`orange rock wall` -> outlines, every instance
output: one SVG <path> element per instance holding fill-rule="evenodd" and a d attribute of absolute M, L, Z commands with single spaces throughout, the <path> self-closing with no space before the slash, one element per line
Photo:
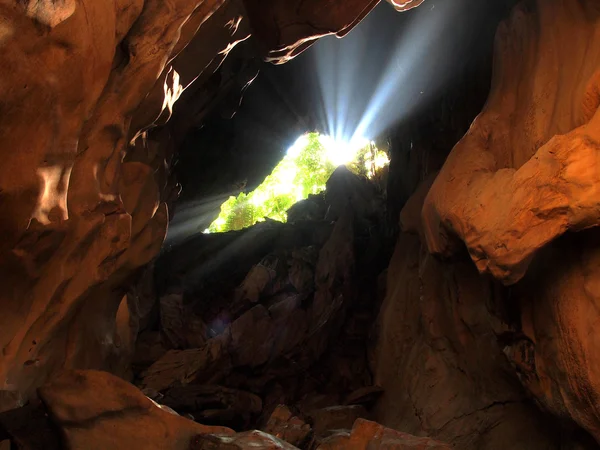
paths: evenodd
<path fill-rule="evenodd" d="M 164 124 L 181 92 L 216 59 L 223 59 L 235 44 L 249 37 L 248 17 L 261 17 L 250 4 L 250 15 L 240 0 L 106 0 L 8 1 L 0 2 L 0 150 L 3 162 L 0 166 L 0 278 L 5 288 L 0 295 L 0 343 L 3 355 L 0 361 L 0 409 L 21 405 L 46 378 L 61 368 L 105 368 L 124 375 L 135 331 L 137 305 L 126 302 L 126 286 L 137 269 L 151 261 L 161 248 L 169 218 L 167 203 L 173 200 L 176 190 L 168 179 L 171 148 L 167 138 L 137 134 L 153 123 Z M 377 2 L 356 1 L 334 25 L 347 28 Z M 199 31 L 208 23 L 215 31 L 212 40 Z M 272 8 L 281 11 L 288 3 L 274 0 Z M 135 147 L 129 143 L 136 135 Z M 294 38 L 307 38 L 301 33 Z"/>

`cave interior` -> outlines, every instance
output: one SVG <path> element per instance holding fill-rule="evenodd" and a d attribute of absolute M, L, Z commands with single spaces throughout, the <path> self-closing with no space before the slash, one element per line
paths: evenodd
<path fill-rule="evenodd" d="M 110 449 L 237 450 L 515 449 L 590 450 L 600 448 L 600 49 L 600 3 L 593 0 L 8 0 L 0 2 L 0 231 L 0 340 L 0 450 L 101 450 Z"/>

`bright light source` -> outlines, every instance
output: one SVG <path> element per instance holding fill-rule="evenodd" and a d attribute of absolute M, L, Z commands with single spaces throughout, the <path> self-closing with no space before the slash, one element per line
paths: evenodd
<path fill-rule="evenodd" d="M 265 217 L 283 222 L 287 220 L 287 210 L 295 203 L 309 196 L 325 190 L 327 181 L 335 168 L 341 165 L 347 165 L 350 170 L 370 178 L 375 174 L 375 170 L 387 155 L 379 150 L 367 139 L 353 139 L 348 143 L 315 133 L 307 133 L 299 138 L 287 151 L 286 155 L 275 168 L 255 190 L 247 194 L 243 192 L 236 197 L 231 197 L 221 205 L 221 213 L 208 229 L 209 232 L 220 232 L 241 229 L 252 225 L 258 221 L 264 221 Z M 365 166 L 361 165 L 360 161 L 365 161 Z M 377 156 L 382 152 L 384 156 Z"/>
<path fill-rule="evenodd" d="M 292 158 L 295 158 L 299 156 L 303 149 L 307 146 L 309 139 L 308 134 L 304 134 L 298 138 L 295 142 L 287 151 L 287 155 Z"/>
<path fill-rule="evenodd" d="M 339 141 L 329 136 L 320 136 L 319 139 L 326 150 L 326 157 L 336 166 L 345 165 L 355 160 L 358 154 L 359 150 L 369 144 L 369 142 L 366 138 L 354 139 L 350 142 Z"/>

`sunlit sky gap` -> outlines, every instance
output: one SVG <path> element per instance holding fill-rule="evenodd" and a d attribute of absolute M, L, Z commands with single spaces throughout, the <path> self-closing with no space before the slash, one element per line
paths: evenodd
<path fill-rule="evenodd" d="M 257 188 L 248 194 L 240 193 L 237 197 L 231 196 L 221 206 L 220 214 L 203 233 L 223 232 L 243 229 L 265 220 L 267 218 L 281 222 L 287 222 L 287 212 L 293 204 L 325 190 L 327 181 L 337 167 L 345 165 L 356 174 L 370 178 L 374 176 L 376 172 L 389 164 L 388 155 L 375 147 L 375 143 L 365 139 L 356 139 L 352 144 L 336 141 L 333 137 L 321 135 L 315 131 L 303 135 L 288 149 L 283 159 Z"/>

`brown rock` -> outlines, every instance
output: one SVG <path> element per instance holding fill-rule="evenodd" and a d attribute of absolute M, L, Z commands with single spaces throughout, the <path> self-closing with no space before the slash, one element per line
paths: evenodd
<path fill-rule="evenodd" d="M 288 61 L 305 50 L 317 39 L 323 36 L 334 34 L 340 37 L 345 35 L 377 5 L 378 0 L 352 0 L 341 3 L 330 1 L 324 3 L 317 0 L 311 0 L 307 2 L 296 0 L 292 2 L 285 0 L 243 0 L 249 16 L 254 34 L 261 42 L 266 60 L 276 63 L 282 63 Z"/>
<path fill-rule="evenodd" d="M 297 450 L 297 448 L 287 443 L 260 431 L 256 430 L 237 434 L 233 436 L 227 435 L 201 435 L 194 438 L 192 445 L 189 446 L 190 450 L 245 450 L 249 449 L 262 450 Z"/>
<path fill-rule="evenodd" d="M 186 385 L 188 386 L 170 388 L 160 399 L 161 403 L 172 408 L 182 414 L 189 413 L 200 422 L 209 423 L 229 424 L 235 422 L 248 424 L 251 418 L 261 413 L 262 407 L 262 398 L 248 392 L 216 385 Z"/>
<path fill-rule="evenodd" d="M 301 447 L 308 441 L 311 431 L 311 427 L 301 419 L 293 415 L 289 408 L 284 405 L 278 405 L 269 418 L 267 423 L 262 430 L 297 447 Z"/>
<path fill-rule="evenodd" d="M 379 386 L 365 386 L 354 391 L 347 396 L 344 401 L 344 405 L 372 405 L 385 391 Z"/>
<path fill-rule="evenodd" d="M 476 269 L 466 256 L 444 263 L 428 254 L 415 234 L 401 233 L 388 270 L 387 294 L 380 312 L 377 326 L 379 337 L 375 352 L 374 382 L 385 390 L 373 409 L 373 418 L 388 427 L 447 441 L 458 448 L 483 450 L 498 448 L 546 449 L 562 438 L 547 426 L 546 418 L 528 402 L 503 354 L 496 337 L 507 328 L 494 314 L 503 298 L 500 291 L 478 275 Z"/>
<path fill-rule="evenodd" d="M 10 440 L 2 441 L 2 450 L 10 450 L 14 448 L 21 450 L 34 450 L 38 449 L 59 450 L 63 448 L 59 431 L 48 415 L 47 408 L 38 400 L 24 407 L 14 409 L 0 414 L 0 429 L 2 439 L 10 437 Z M 15 446 L 11 447 L 11 440 Z"/>
<path fill-rule="evenodd" d="M 365 408 L 360 405 L 350 405 L 348 406 L 334 406 L 312 411 L 310 414 L 312 421 L 314 433 L 318 436 L 323 435 L 328 431 L 342 429 L 351 429 L 356 420 L 360 418 L 366 418 L 368 414 Z"/>
<path fill-rule="evenodd" d="M 424 437 L 418 437 L 386 428 L 376 423 L 361 419 L 358 419 L 355 423 L 349 436 L 342 434 L 334 435 L 319 445 L 318 450 L 355 450 L 388 449 L 400 450 L 407 449 L 424 450 L 428 449 L 443 450 L 450 450 L 452 447 L 450 445 Z"/>
<path fill-rule="evenodd" d="M 405 11 L 416 7 L 422 4 L 424 0 L 386 0 L 391 4 L 399 11 Z"/>
<path fill-rule="evenodd" d="M 262 264 L 256 264 L 250 271 L 238 289 L 236 289 L 235 302 L 242 301 L 252 303 L 258 302 L 261 294 L 266 288 L 276 277 L 276 272 L 271 268 Z"/>
<path fill-rule="evenodd" d="M 539 249 L 569 230 L 576 231 L 600 225 L 600 211 L 597 206 L 600 199 L 600 157 L 597 143 L 600 139 L 600 116 L 597 112 L 596 92 L 599 79 L 600 57 L 585 50 L 575 52 L 551 39 L 559 26 L 576 42 L 586 42 L 585 48 L 595 48 L 600 22 L 587 20 L 596 3 L 592 0 L 582 1 L 574 8 L 558 0 L 536 2 L 530 7 L 522 3 L 497 30 L 496 69 L 488 102 L 463 139 L 456 145 L 428 194 L 423 210 L 424 227 L 430 252 L 447 255 L 454 248 L 452 242 L 457 237 L 465 243 L 480 272 L 489 273 L 506 284 L 512 284 L 523 277 L 532 258 Z M 520 86 L 535 86 L 521 96 Z M 561 20 L 569 10 L 572 21 Z M 531 64 L 518 64 L 517 61 L 536 61 Z M 574 69 L 585 62 L 585 70 Z"/>
<path fill-rule="evenodd" d="M 265 363 L 269 359 L 273 343 L 272 337 L 273 331 L 273 327 L 272 320 L 267 310 L 261 305 L 257 305 L 245 313 L 233 322 L 230 327 L 231 333 L 230 354 L 231 353 L 234 366 L 246 366 L 255 367 Z"/>
<path fill-rule="evenodd" d="M 149 449 L 176 449 L 187 450 L 193 438 L 199 434 L 210 433 L 234 434 L 231 430 L 221 427 L 207 427 L 168 412 L 161 409 L 132 385 L 107 373 L 92 371 L 70 371 L 64 373 L 45 386 L 39 389 L 39 395 L 47 406 L 51 419 L 61 428 L 67 447 L 76 450 L 144 448 Z"/>
<path fill-rule="evenodd" d="M 429 191 L 422 213 L 428 249 L 435 254 L 451 255 L 464 243 L 480 272 L 488 273 L 505 284 L 514 284 L 524 277 L 533 261 L 539 267 L 548 256 L 541 249 L 553 249 L 552 259 L 562 270 L 548 270 L 545 276 L 538 271 L 526 282 L 525 295 L 516 300 L 525 339 L 518 339 L 506 348 L 525 384 L 538 401 L 558 416 L 570 418 L 587 430 L 600 442 L 600 412 L 596 399 L 600 393 L 598 346 L 592 330 L 600 317 L 595 307 L 600 300 L 600 292 L 597 288 L 599 243 L 593 230 L 585 233 L 586 239 L 559 238 L 566 233 L 597 227 L 600 223 L 600 121 L 598 95 L 600 55 L 592 51 L 600 42 L 597 2 L 588 0 L 573 3 L 552 0 L 521 3 L 497 32 L 494 76 L 491 92 L 485 107 L 463 139 L 456 145 Z M 569 37 L 570 46 L 554 39 L 558 32 Z M 572 262 L 568 266 L 561 264 L 565 259 Z M 571 249 L 563 242 L 572 242 Z"/>
<path fill-rule="evenodd" d="M 151 389 L 158 392 L 163 391 L 171 387 L 188 384 L 194 381 L 202 382 L 214 378 L 219 379 L 231 366 L 228 350 L 230 339 L 229 332 L 225 333 L 210 340 L 202 347 L 198 349 L 180 350 L 173 350 L 168 352 L 150 367 L 142 373 L 142 379 L 140 385 L 141 389 Z"/>

